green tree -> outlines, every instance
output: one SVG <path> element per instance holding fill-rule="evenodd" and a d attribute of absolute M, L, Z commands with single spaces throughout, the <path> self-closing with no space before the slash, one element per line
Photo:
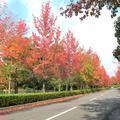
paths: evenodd
<path fill-rule="evenodd" d="M 117 58 L 118 61 L 120 61 L 120 17 L 118 17 L 118 18 L 115 22 L 115 37 L 117 38 L 117 42 L 118 46 L 117 47 L 113 52 L 114 57 Z"/>
<path fill-rule="evenodd" d="M 101 11 L 103 7 L 107 7 L 111 12 L 111 17 L 115 17 L 117 12 L 118 12 L 118 8 L 120 7 L 120 0 L 77 0 L 77 2 L 73 0 L 70 0 L 71 2 L 65 9 L 61 8 L 62 10 L 61 14 L 63 15 L 64 14 L 66 15 L 64 16 L 71 17 L 75 14 L 77 16 L 79 15 L 81 20 L 85 19 L 86 17 L 91 16 L 99 17 L 101 15 Z"/>

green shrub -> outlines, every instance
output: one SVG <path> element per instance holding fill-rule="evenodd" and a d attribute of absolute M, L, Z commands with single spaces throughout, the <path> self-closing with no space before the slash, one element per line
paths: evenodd
<path fill-rule="evenodd" d="M 0 107 L 6 107 L 10 106 L 23 104 L 35 102 L 40 101 L 51 99 L 60 98 L 68 96 L 78 95 L 81 94 L 93 92 L 100 90 L 102 88 L 93 88 L 95 89 L 91 88 L 93 89 L 86 89 L 78 90 L 70 91 L 54 92 L 38 93 L 33 93 L 17 94 L 4 94 L 0 95 Z"/>

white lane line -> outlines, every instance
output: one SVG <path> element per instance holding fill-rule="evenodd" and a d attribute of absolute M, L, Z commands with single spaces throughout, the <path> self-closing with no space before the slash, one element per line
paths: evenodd
<path fill-rule="evenodd" d="M 98 98 L 93 98 L 88 101 L 91 101 L 96 100 Z"/>
<path fill-rule="evenodd" d="M 101 94 L 102 97 L 104 94 Z"/>
<path fill-rule="evenodd" d="M 72 108 L 71 108 L 65 111 L 58 114 L 44 120 L 51 120 L 55 118 L 64 114 L 73 110 L 77 108 L 77 106 Z"/>

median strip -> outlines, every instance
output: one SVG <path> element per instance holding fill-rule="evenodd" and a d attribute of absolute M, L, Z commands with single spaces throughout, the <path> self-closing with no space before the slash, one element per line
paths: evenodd
<path fill-rule="evenodd" d="M 26 110 L 36 107 L 42 106 L 50 104 L 63 102 L 71 100 L 76 99 L 83 96 L 83 95 L 87 95 L 86 94 L 82 94 L 80 95 L 76 95 L 67 97 L 54 99 L 42 101 L 31 103 L 20 105 L 12 106 L 8 107 L 0 108 L 0 115 L 5 114 L 7 114 L 15 111 Z"/>
<path fill-rule="evenodd" d="M 87 89 L 71 91 L 54 92 L 44 93 L 39 93 L 17 94 L 1 95 L 0 96 L 0 114 L 6 114 L 14 111 L 30 109 L 36 107 L 50 104 L 55 103 L 67 101 L 77 98 L 78 98 L 89 93 L 97 91 L 104 90 L 101 88 L 96 88 L 94 89 Z"/>

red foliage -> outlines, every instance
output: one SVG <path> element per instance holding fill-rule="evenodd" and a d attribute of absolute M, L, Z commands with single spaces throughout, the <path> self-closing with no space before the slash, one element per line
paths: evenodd
<path fill-rule="evenodd" d="M 116 84 L 120 84 L 120 67 L 118 67 L 118 69 L 115 75 L 115 82 Z"/>
<path fill-rule="evenodd" d="M 108 86 L 112 84 L 112 82 L 105 70 L 101 65 L 100 60 L 97 54 L 92 51 L 91 49 L 86 52 L 84 49 L 80 48 L 80 47 L 76 39 L 71 31 L 68 31 L 64 38 L 61 39 L 61 33 L 60 28 L 55 25 L 56 21 L 56 17 L 54 17 L 52 13 L 51 15 L 51 9 L 49 1 L 48 3 L 42 5 L 42 10 L 40 16 L 41 17 L 34 17 L 34 23 L 37 33 L 33 33 L 31 38 L 25 38 L 27 31 L 28 30 L 24 21 L 15 22 L 11 21 L 9 17 L 0 18 L 0 65 L 4 65 L 5 62 L 11 62 L 12 64 L 17 63 L 19 63 L 36 74 L 37 74 L 45 79 L 46 79 L 52 76 L 55 78 L 61 79 L 68 78 L 72 76 L 79 75 L 77 74 L 83 75 L 80 79 L 84 79 L 86 84 L 102 86 Z M 120 70 L 116 73 L 117 82 L 119 82 L 119 78 L 120 78 L 119 74 Z M 81 6 L 76 6 L 79 7 Z"/>
<path fill-rule="evenodd" d="M 98 74 L 98 80 L 96 82 L 97 85 L 100 86 L 111 86 L 112 85 L 112 81 L 106 72 L 105 68 L 103 66 L 99 67 L 99 69 L 95 72 L 98 72 L 97 76 Z"/>
<path fill-rule="evenodd" d="M 51 58 L 50 48 L 54 42 L 55 38 L 54 40 L 54 34 L 58 35 L 59 37 L 58 31 L 57 31 L 58 33 L 54 32 L 56 31 L 56 29 L 55 25 L 56 19 L 51 13 L 51 9 L 49 1 L 48 3 L 42 5 L 42 10 L 40 16 L 41 17 L 34 17 L 34 24 L 36 29 L 38 33 L 38 35 L 37 35 L 33 33 L 33 35 L 32 35 L 35 46 L 36 47 L 39 54 L 38 64 L 36 65 L 34 70 L 35 72 L 36 73 L 40 75 L 44 78 L 47 78 L 48 76 L 48 74 L 50 74 Z"/>
<path fill-rule="evenodd" d="M 77 66 L 76 65 L 80 63 L 78 62 L 80 62 L 78 57 L 76 56 L 81 56 L 80 55 L 78 52 L 79 46 L 78 42 L 77 42 L 75 37 L 74 37 L 72 32 L 70 31 L 69 30 L 65 37 L 62 41 L 62 45 L 65 51 L 66 57 L 66 62 L 65 60 L 66 64 L 66 73 L 68 76 L 68 77 L 73 74 L 75 69 L 76 69 Z M 75 61 L 75 56 L 76 58 L 76 59 Z"/>

